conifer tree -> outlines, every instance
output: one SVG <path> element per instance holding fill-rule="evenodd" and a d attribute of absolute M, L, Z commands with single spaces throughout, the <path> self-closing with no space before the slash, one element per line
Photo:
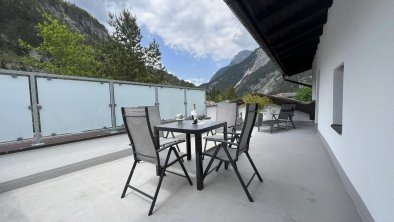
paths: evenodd
<path fill-rule="evenodd" d="M 145 64 L 149 67 L 158 70 L 165 70 L 165 67 L 162 65 L 161 60 L 161 53 L 158 45 L 154 39 L 153 43 L 152 41 L 145 50 Z"/>
<path fill-rule="evenodd" d="M 234 86 L 230 86 L 230 88 L 229 86 L 225 92 L 225 99 L 229 100 L 233 100 L 237 99 L 236 90 Z"/>
<path fill-rule="evenodd" d="M 124 80 L 144 82 L 149 82 L 153 79 L 151 75 L 147 70 L 145 64 L 145 58 L 144 49 L 141 45 L 141 41 L 142 37 L 141 32 L 137 24 L 136 17 L 131 14 L 128 10 L 123 10 L 119 16 L 109 13 L 109 24 L 115 29 L 107 46 L 107 51 L 108 55 L 106 59 L 104 72 L 113 77 L 120 80 Z"/>

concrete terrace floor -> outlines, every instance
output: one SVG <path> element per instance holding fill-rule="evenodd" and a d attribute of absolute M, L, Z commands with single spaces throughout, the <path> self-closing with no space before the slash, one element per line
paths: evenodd
<path fill-rule="evenodd" d="M 361 221 L 351 200 L 345 190 L 327 153 L 314 128 L 310 126 L 300 126 L 296 129 L 277 131 L 273 133 L 259 132 L 255 129 L 252 135 L 250 153 L 264 180 L 261 184 L 256 177 L 249 187 L 254 203 L 249 202 L 240 185 L 231 167 L 225 171 L 222 167 L 218 173 L 214 172 L 206 178 L 204 191 L 196 191 L 196 185 L 190 186 L 184 178 L 169 174 L 164 179 L 153 216 L 147 216 L 151 201 L 130 189 L 124 200 L 119 198 L 133 162 L 132 156 L 95 166 L 21 188 L 0 194 L 0 221 L 271 221 L 329 221 L 344 222 Z M 159 179 L 155 175 L 155 166 L 141 162 L 137 167 L 131 183 L 148 193 L 153 194 Z M 244 155 L 238 162 L 241 175 L 247 180 L 252 174 L 252 169 Z M 184 163 L 195 185 L 195 159 Z M 173 170 L 181 172 L 179 165 L 174 165 Z M 120 140 L 125 140 L 126 135 L 118 136 Z M 81 146 L 89 142 L 80 142 Z M 185 150 L 184 144 L 180 149 Z"/>

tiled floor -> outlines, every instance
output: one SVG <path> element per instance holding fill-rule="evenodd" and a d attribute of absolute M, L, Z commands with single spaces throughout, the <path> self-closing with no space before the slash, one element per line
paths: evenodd
<path fill-rule="evenodd" d="M 130 190 L 124 199 L 120 199 L 120 195 L 133 161 L 131 156 L 58 177 L 25 187 L 0 194 L 0 221 L 314 221 L 329 221 L 344 222 L 361 221 L 352 202 L 346 192 L 326 152 L 313 127 L 301 126 L 294 130 L 282 130 L 271 133 L 253 131 L 250 153 L 264 180 L 261 184 L 255 178 L 249 188 L 255 202 L 248 201 L 231 167 L 225 171 L 222 167 L 218 173 L 214 172 L 206 178 L 204 191 L 197 191 L 195 185 L 189 186 L 185 178 L 169 174 L 164 179 L 153 216 L 147 216 L 151 200 Z M 154 166 L 146 163 L 140 163 L 137 168 L 131 183 L 152 195 L 158 182 Z M 252 174 L 252 169 L 244 155 L 238 160 L 241 173 L 246 181 Z M 195 162 L 186 160 L 186 167 L 194 182 Z M 174 171 L 179 171 L 179 166 L 174 166 Z M 122 142 L 125 138 L 119 138 Z"/>

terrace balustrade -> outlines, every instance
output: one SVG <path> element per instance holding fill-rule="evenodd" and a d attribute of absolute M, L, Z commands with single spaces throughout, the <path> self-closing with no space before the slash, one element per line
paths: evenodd
<path fill-rule="evenodd" d="M 42 143 L 42 138 L 67 134 L 76 134 L 89 131 L 107 129 L 116 131 L 123 127 L 121 112 L 121 107 L 130 107 L 159 105 L 163 120 L 175 119 L 176 114 L 183 113 L 188 117 L 192 104 L 197 104 L 198 114 L 206 114 L 205 102 L 206 98 L 205 91 L 201 89 L 153 84 L 147 84 L 123 81 L 79 77 L 17 71 L 4 70 L 0 69 L 0 143 L 34 139 L 36 145 Z"/>

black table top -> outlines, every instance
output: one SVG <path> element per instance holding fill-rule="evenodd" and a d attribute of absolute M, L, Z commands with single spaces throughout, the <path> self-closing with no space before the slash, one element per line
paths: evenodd
<path fill-rule="evenodd" d="M 206 120 L 198 121 L 198 123 L 193 125 L 192 120 L 184 120 L 182 125 L 178 125 L 178 122 L 167 123 L 161 125 L 155 126 L 155 130 L 166 131 L 176 132 L 185 133 L 192 133 L 190 134 L 206 132 L 226 125 L 226 121 L 208 121 Z"/>

